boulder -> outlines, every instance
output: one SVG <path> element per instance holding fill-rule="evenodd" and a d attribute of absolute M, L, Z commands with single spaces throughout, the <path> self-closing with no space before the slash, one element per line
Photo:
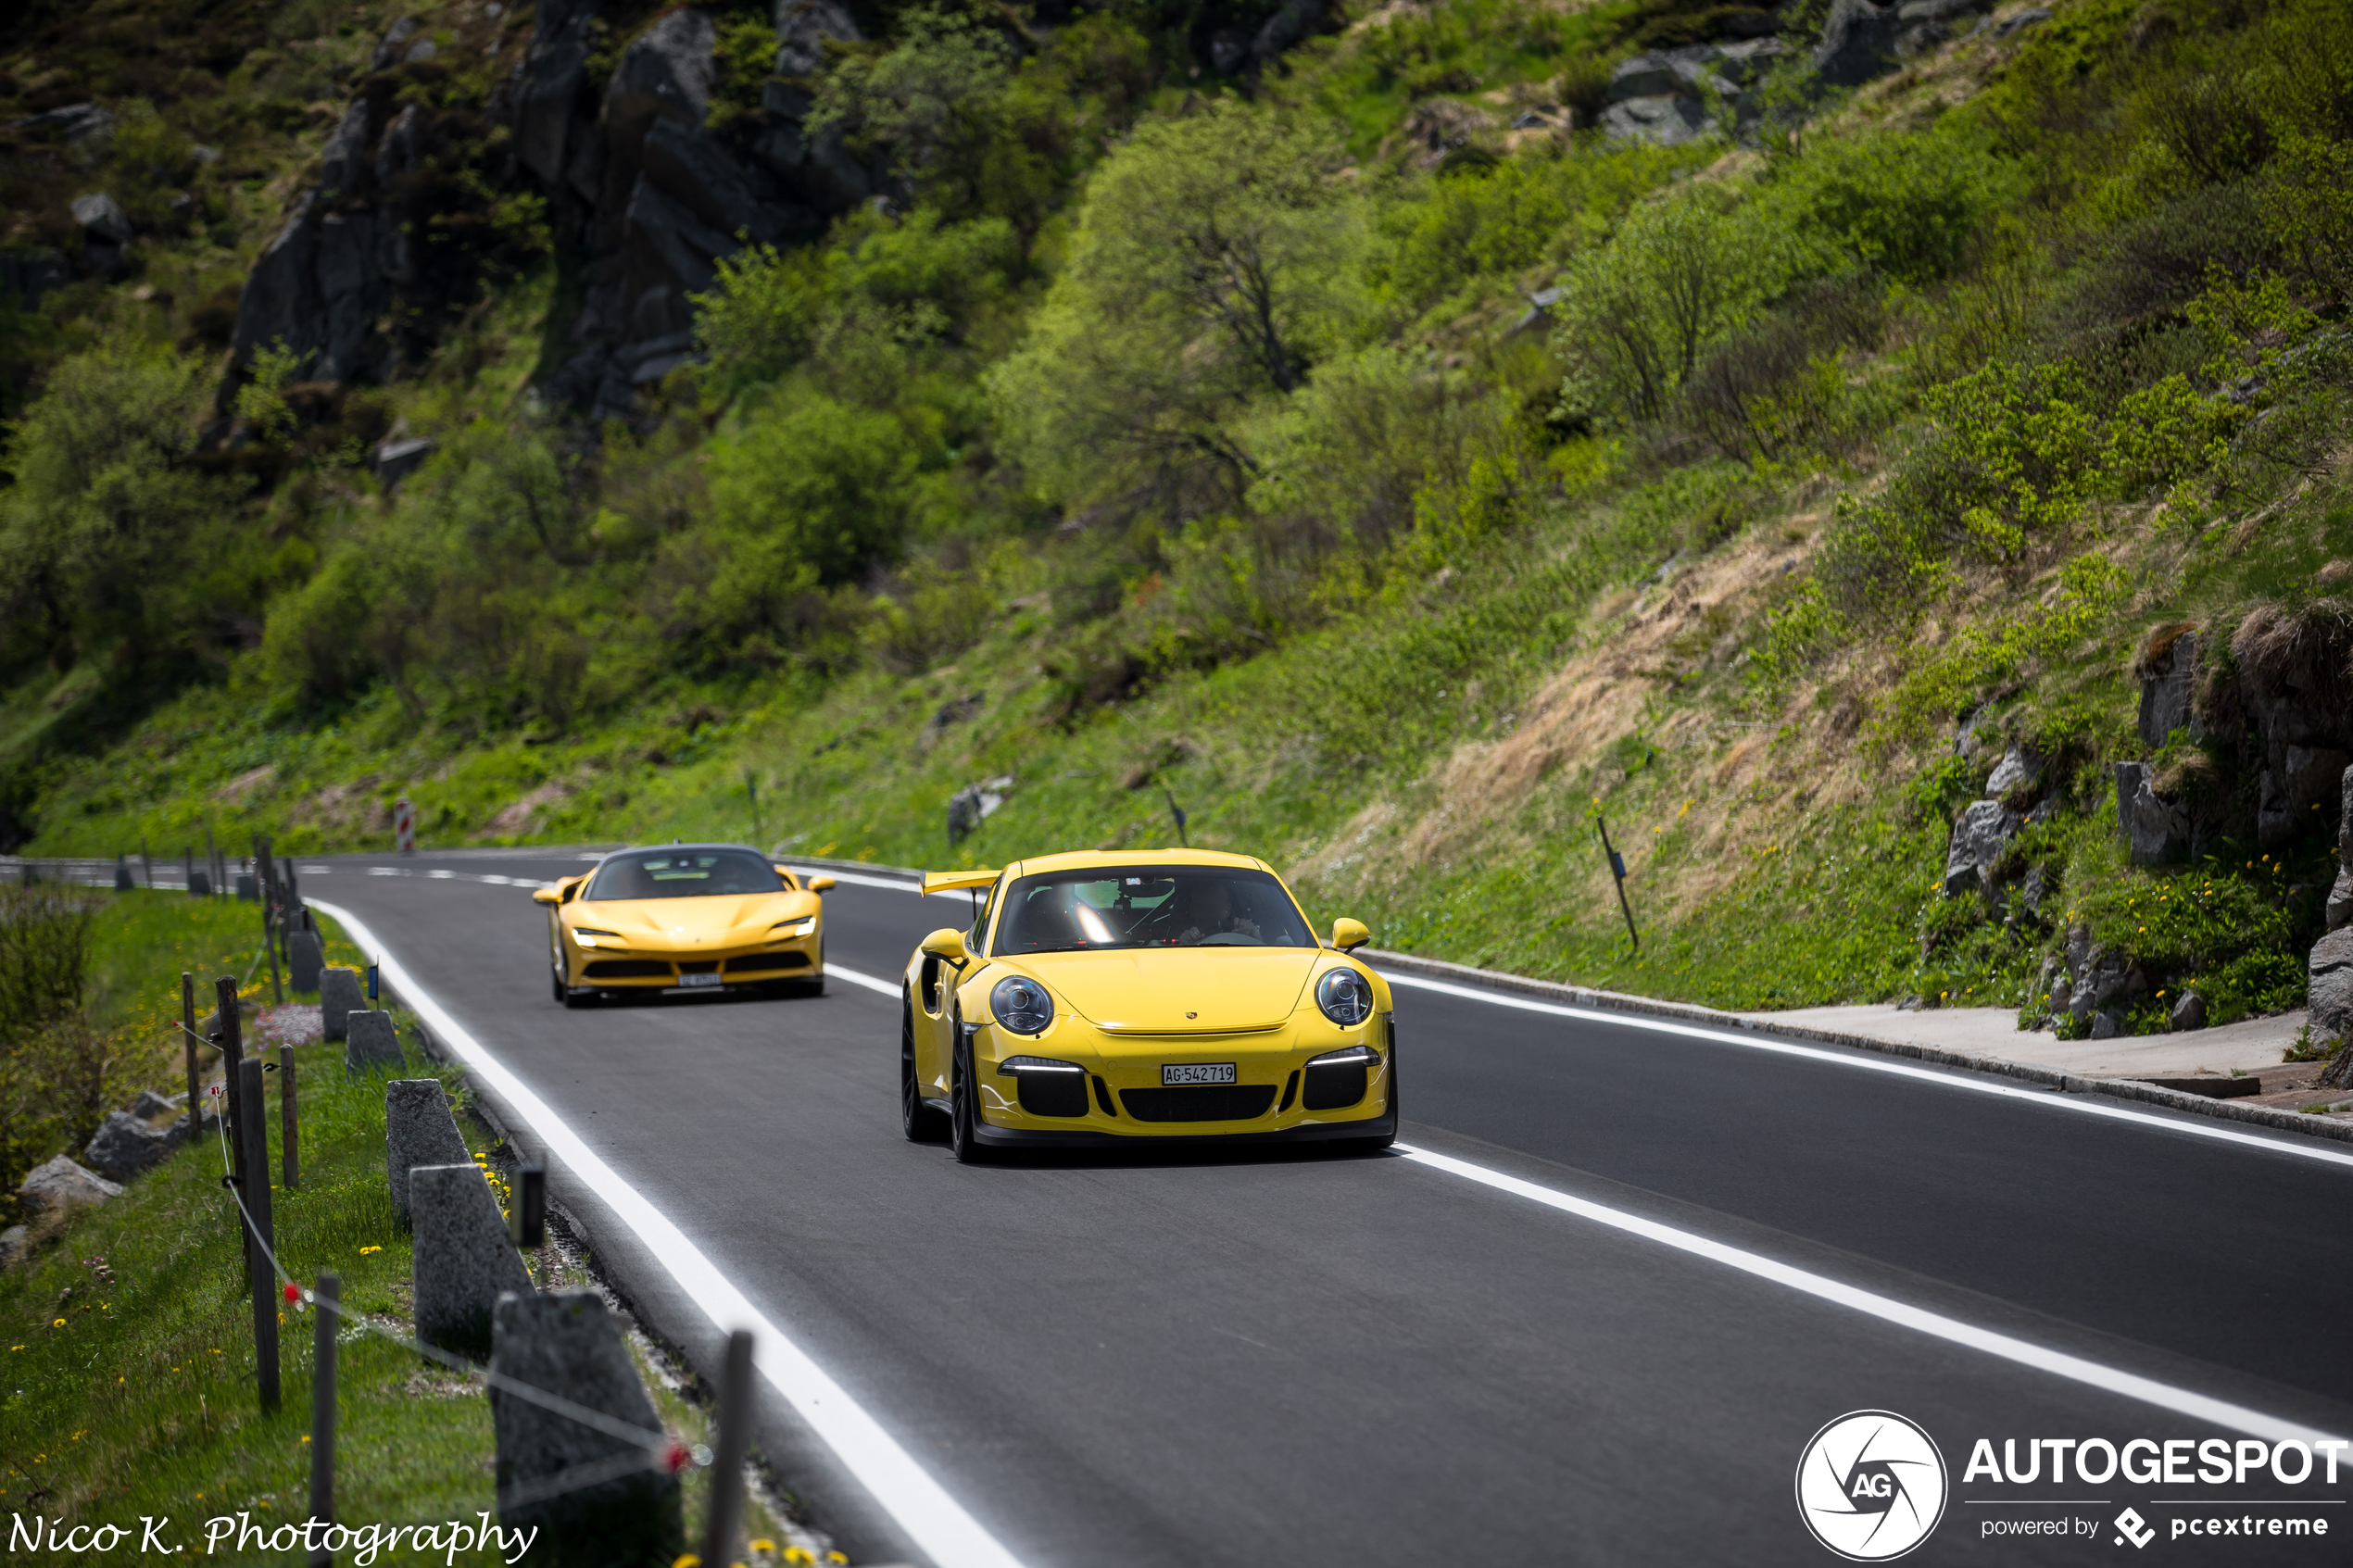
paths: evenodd
<path fill-rule="evenodd" d="M 94 1206 L 121 1194 L 124 1187 L 90 1171 L 62 1154 L 30 1172 L 17 1189 L 19 1200 L 28 1213 L 38 1214 Z"/>
<path fill-rule="evenodd" d="M 120 246 L 132 239 L 132 226 L 126 212 L 110 194 L 99 193 L 75 197 L 69 205 L 73 219 L 90 239 L 107 245 Z"/>
<path fill-rule="evenodd" d="M 2144 745 L 2153 750 L 2162 746 L 2175 730 L 2188 728 L 2198 734 L 2191 707 L 2196 666 L 2197 639 L 2195 632 L 2183 631 L 2143 659 L 2138 728 Z"/>
<path fill-rule="evenodd" d="M 1981 799 L 1969 805 L 1956 822 L 1949 842 L 1944 886 L 1947 897 L 1990 888 L 1992 870 L 2007 844 L 2020 830 L 2021 819 L 1996 799 Z"/>
<path fill-rule="evenodd" d="M 2003 798 L 2020 786 L 2036 787 L 2041 782 L 2045 770 L 2042 760 L 2027 749 L 2012 745 L 1988 778 L 1984 792 L 1989 797 Z"/>
<path fill-rule="evenodd" d="M 2125 1020 L 2121 1014 L 2113 1010 L 2100 1011 L 2093 1020 L 2088 1037 L 2094 1040 L 2104 1040 L 2121 1036 L 2126 1034 Z"/>
<path fill-rule="evenodd" d="M 1616 140 L 1643 142 L 1664 146 L 1679 145 L 1696 139 L 1709 129 L 1709 119 L 1704 105 L 1694 97 L 1657 95 L 1632 98 L 1609 106 L 1599 118 L 1598 124 L 1604 133 Z"/>
<path fill-rule="evenodd" d="M 2112 1004 L 2145 987 L 2137 969 L 2125 955 L 2093 948 L 2082 967 L 2075 972 L 2070 990 L 2069 1010 L 2082 1018 L 2110 1010 Z"/>
<path fill-rule="evenodd" d="M 2316 1038 L 2340 1042 L 2353 1036 L 2353 927 L 2328 933 L 2316 943 L 2309 955 L 2309 1026 Z"/>
<path fill-rule="evenodd" d="M 372 53 L 371 62 L 371 70 L 381 71 L 391 68 L 402 59 L 409 41 L 419 25 L 415 18 L 403 16 L 392 23 Z"/>
<path fill-rule="evenodd" d="M 1814 60 L 1817 75 L 1823 85 L 1833 87 L 1857 87 L 1894 69 L 1896 62 L 1895 45 L 1900 28 L 1894 7 L 1872 5 L 1869 0 L 1836 0 L 1816 46 Z"/>
<path fill-rule="evenodd" d="M 2184 991 L 2177 1000 L 2169 1012 L 2169 1028 L 2174 1032 L 2186 1032 L 2203 1029 L 2207 1020 L 2207 1005 L 2204 998 L 2194 991 Z"/>
<path fill-rule="evenodd" d="M 451 1113 L 446 1091 L 437 1079 L 393 1080 L 386 1084 L 387 1180 L 396 1209 L 405 1221 L 410 1217 L 408 1173 L 418 1166 L 468 1164 L 472 1158 Z"/>
<path fill-rule="evenodd" d="M 11 1264 L 29 1251 L 29 1225 L 18 1224 L 0 1232 L 0 1268 Z"/>
<path fill-rule="evenodd" d="M 2131 863 L 2144 866 L 2168 864 L 2185 859 L 2190 850 L 2190 826 L 2187 817 L 2178 807 L 2154 794 L 2152 771 L 2146 764 L 2120 762 L 2116 769 L 2118 811 L 2120 834 L 2128 841 Z"/>
<path fill-rule="evenodd" d="M 486 1350 L 491 1347 L 493 1312 L 503 1294 L 531 1295 L 534 1284 L 509 1235 L 507 1224 L 481 1168 L 469 1162 L 415 1166 L 409 1173 L 409 1214 L 413 1229 L 412 1278 L 415 1327 L 421 1341 L 453 1350 Z"/>
<path fill-rule="evenodd" d="M 1674 63 L 1665 53 L 1647 53 L 1634 56 L 1620 63 L 1613 71 L 1605 95 L 1605 103 L 1616 104 L 1637 98 L 1676 94 L 1683 89 L 1684 81 L 1675 69 Z"/>
<path fill-rule="evenodd" d="M 848 8 L 837 0 L 778 0 L 775 8 L 775 34 L 778 45 L 774 69 L 780 76 L 808 75 L 821 69 L 824 63 L 824 43 L 827 40 L 849 43 L 860 42 L 861 34 Z"/>
<path fill-rule="evenodd" d="M 510 1529 L 539 1528 L 541 1551 L 553 1562 L 669 1563 L 684 1548 L 679 1482 L 675 1474 L 628 1462 L 642 1451 L 637 1443 L 504 1392 L 496 1383 L 488 1393 L 496 1439 L 496 1486 L 501 1496 L 562 1487 L 535 1500 L 500 1506 L 501 1523 Z M 495 1307 L 491 1370 L 501 1381 L 538 1388 L 599 1412 L 625 1427 L 656 1433 L 662 1426 L 612 1315 L 594 1291 L 570 1290 L 541 1295 L 522 1291 L 500 1298 Z M 566 1486 L 559 1477 L 617 1471 L 613 1478 L 590 1486 Z"/>
<path fill-rule="evenodd" d="M 119 1110 L 110 1112 L 82 1153 L 90 1168 L 113 1183 L 127 1183 L 161 1160 L 174 1146 L 170 1135 L 153 1128 L 139 1116 Z"/>
<path fill-rule="evenodd" d="M 130 1113 L 143 1121 L 150 1121 L 168 1114 L 175 1114 L 184 1101 L 185 1096 L 169 1097 L 161 1096 L 149 1089 L 142 1089 L 135 1098 Z"/>

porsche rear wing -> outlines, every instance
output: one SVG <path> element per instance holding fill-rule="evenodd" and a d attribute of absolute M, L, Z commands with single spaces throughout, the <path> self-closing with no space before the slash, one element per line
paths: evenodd
<path fill-rule="evenodd" d="M 921 890 L 925 897 L 935 893 L 986 888 L 992 885 L 1002 873 L 1000 868 L 955 872 L 924 872 Z"/>

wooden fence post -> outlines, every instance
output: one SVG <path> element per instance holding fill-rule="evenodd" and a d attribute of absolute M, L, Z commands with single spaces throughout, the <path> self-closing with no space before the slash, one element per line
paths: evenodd
<path fill-rule="evenodd" d="M 281 1076 L 281 1103 L 282 1185 L 286 1191 L 296 1190 L 298 1184 L 297 1129 L 297 1101 L 294 1048 L 289 1043 L 279 1047 L 279 1069 Z"/>
<path fill-rule="evenodd" d="M 753 1394 L 753 1337 L 748 1331 L 738 1330 L 729 1335 L 717 1397 L 716 1427 L 705 1541 L 701 1557 L 703 1563 L 722 1568 L 737 1561 L 736 1543 L 739 1533 L 743 1498 L 742 1474 L 748 1447 Z"/>
<path fill-rule="evenodd" d="M 246 1123 L 258 1119 L 258 1105 L 249 1110 L 244 1100 L 243 1060 L 241 1021 L 234 977 L 222 976 L 216 983 L 220 1025 L 212 1037 L 222 1052 L 223 1096 L 222 1117 L 232 1161 L 232 1178 L 241 1190 L 246 1176 Z M 238 1232 L 244 1236 L 244 1225 L 241 1220 Z M 245 1252 L 250 1261 L 250 1248 Z"/>
<path fill-rule="evenodd" d="M 143 877 L 145 885 L 149 890 L 153 890 L 152 864 L 148 850 L 147 838 L 144 834 L 141 841 Z"/>
<path fill-rule="evenodd" d="M 336 1356 L 340 1314 L 333 1309 L 340 1299 L 339 1274 L 322 1272 L 314 1289 L 314 1354 L 308 1518 L 322 1524 L 333 1524 L 336 1407 Z M 333 1555 L 323 1544 L 313 1549 L 308 1557 L 309 1568 L 330 1568 Z"/>
<path fill-rule="evenodd" d="M 200 1069 L 195 1051 L 196 1038 L 194 981 L 191 973 L 183 972 L 182 979 L 182 1023 L 181 1042 L 183 1049 L 188 1098 L 189 1132 L 192 1142 L 201 1134 L 201 1110 Z"/>
<path fill-rule="evenodd" d="M 280 969 L 277 931 L 274 922 L 277 904 L 276 884 L 271 840 L 267 834 L 256 834 L 254 840 L 263 934 L 270 962 L 274 1006 L 283 1006 L 284 993 Z"/>
<path fill-rule="evenodd" d="M 250 1223 L 245 1229 L 250 1265 L 257 1374 L 260 1407 L 264 1413 L 275 1412 L 281 1400 L 278 1331 L 279 1295 L 270 1255 L 274 1248 L 266 1120 L 256 1113 L 242 1119 L 245 1174 L 239 1187 Z M 263 1099 L 263 1062 L 256 1056 L 241 1061 L 239 1070 L 244 1100 L 248 1110 L 258 1110 Z"/>

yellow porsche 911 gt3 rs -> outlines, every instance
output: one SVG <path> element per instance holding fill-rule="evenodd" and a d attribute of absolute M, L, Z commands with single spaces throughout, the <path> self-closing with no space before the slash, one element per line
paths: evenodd
<path fill-rule="evenodd" d="M 976 1163 L 996 1150 L 1023 1146 L 1102 1145 L 1174 1136 L 1336 1141 L 1374 1149 L 1394 1142 L 1399 1119 L 1391 997 L 1385 980 L 1352 955 L 1370 935 L 1356 921 L 1337 921 L 1329 944 L 1319 941 L 1282 881 L 1261 860 L 1227 853 L 1164 851 L 1050 855 L 996 871 L 926 875 L 923 890 L 988 889 L 971 929 L 934 931 L 912 954 L 904 975 L 900 1062 L 902 1123 L 910 1140 L 947 1138 L 960 1160 Z"/>
<path fill-rule="evenodd" d="M 615 851 L 590 872 L 534 892 L 535 899 L 548 908 L 553 998 L 569 1007 L 580 1006 L 601 992 L 761 986 L 823 992 L 824 978 L 822 894 L 836 884 L 830 876 L 799 877 L 749 847 L 727 845 L 673 846 Z"/>

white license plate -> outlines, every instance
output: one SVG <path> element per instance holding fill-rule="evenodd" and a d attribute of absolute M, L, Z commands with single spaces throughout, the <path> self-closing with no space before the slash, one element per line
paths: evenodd
<path fill-rule="evenodd" d="M 1164 1086 L 1195 1085 L 1233 1084 L 1237 1082 L 1235 1063 L 1214 1063 L 1210 1064 L 1165 1064 L 1161 1071 Z"/>
<path fill-rule="evenodd" d="M 683 987 L 697 987 L 718 986 L 723 983 L 723 977 L 717 972 L 685 973 L 679 977 L 679 985 Z"/>

